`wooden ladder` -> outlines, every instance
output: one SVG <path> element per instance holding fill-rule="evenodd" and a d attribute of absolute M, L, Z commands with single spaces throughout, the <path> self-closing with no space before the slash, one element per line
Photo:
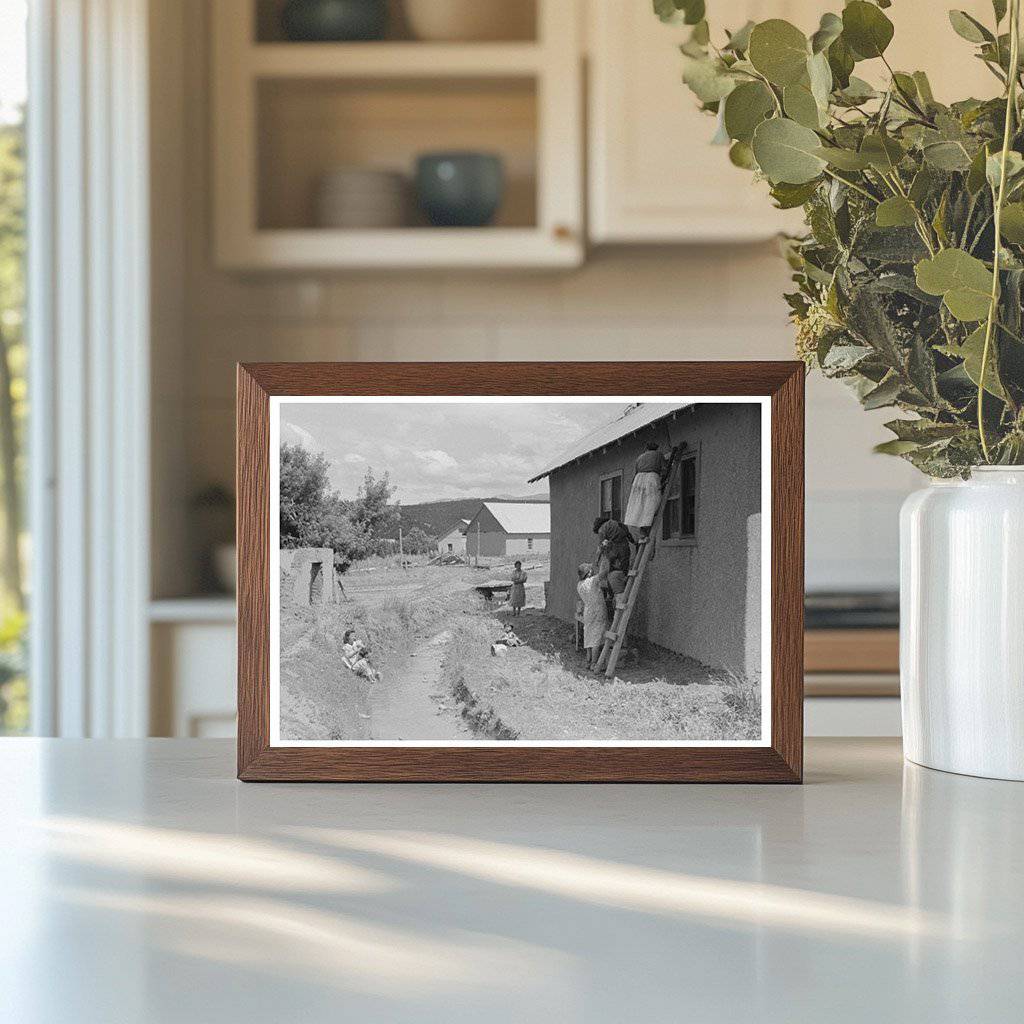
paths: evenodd
<path fill-rule="evenodd" d="M 603 669 L 608 680 L 614 677 L 615 670 L 644 574 L 653 554 L 655 532 L 660 526 L 670 490 L 671 477 L 679 457 L 687 445 L 683 444 L 673 448 L 668 471 L 665 477 L 658 508 L 648 534 L 637 542 L 638 551 L 629 569 L 624 591 L 615 598 L 615 611 L 610 629 L 606 631 L 601 653 L 596 666 L 597 672 Z"/>

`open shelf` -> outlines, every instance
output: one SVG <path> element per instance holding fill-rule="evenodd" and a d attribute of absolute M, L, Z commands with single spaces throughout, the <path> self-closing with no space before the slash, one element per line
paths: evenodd
<path fill-rule="evenodd" d="M 275 79 L 259 83 L 256 109 L 259 152 L 257 170 L 258 230 L 326 230 L 316 222 L 314 198 L 322 176 L 339 167 L 361 166 L 399 172 L 404 176 L 409 194 L 406 229 L 431 230 L 412 196 L 416 156 L 430 151 L 475 150 L 498 153 L 504 166 L 505 190 L 492 228 L 536 228 L 537 219 L 536 86 L 532 79 L 475 80 Z M 358 245 L 375 244 L 375 232 L 359 231 Z M 492 227 L 467 229 L 467 234 L 491 231 Z M 452 241 L 453 231 L 446 228 L 442 233 Z"/>
<path fill-rule="evenodd" d="M 251 74 L 259 78 L 290 77 L 432 77 L 529 75 L 540 72 L 544 51 L 534 43 L 522 42 L 466 44 L 423 42 L 404 43 L 386 42 L 356 43 L 282 43 L 251 46 L 244 57 Z"/>
<path fill-rule="evenodd" d="M 381 267 L 562 267 L 578 265 L 583 258 L 581 58 L 574 1 L 535 0 L 530 38 L 497 42 L 417 42 L 395 19 L 396 37 L 377 42 L 311 43 L 281 41 L 278 0 L 219 0 L 213 8 L 214 241 L 217 265 L 234 269 Z M 456 150 L 499 154 L 506 184 L 498 211 L 488 226 L 456 229 L 431 227 L 412 201 L 406 217 L 379 218 L 407 225 L 384 228 L 338 228 L 319 224 L 315 197 L 326 174 L 353 167 L 402 173 L 412 198 L 415 161 L 423 153 Z"/>

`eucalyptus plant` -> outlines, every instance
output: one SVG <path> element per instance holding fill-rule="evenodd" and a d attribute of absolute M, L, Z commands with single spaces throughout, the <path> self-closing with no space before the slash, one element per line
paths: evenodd
<path fill-rule="evenodd" d="M 924 72 L 894 70 L 885 56 L 895 29 L 885 11 L 891 0 L 850 0 L 840 14 L 825 13 L 811 36 L 783 19 L 749 22 L 713 42 L 703 0 L 653 0 L 659 18 L 692 26 L 683 47 L 683 79 L 705 110 L 719 119 L 716 141 L 728 144 L 730 161 L 769 182 L 771 197 L 779 208 L 803 207 L 808 233 L 785 239 L 796 291 L 786 296 L 797 330 L 797 351 L 809 367 L 851 385 L 865 409 L 894 407 L 906 414 L 886 424 L 895 436 L 876 450 L 904 458 L 932 477 L 968 476 L 973 465 L 1024 463 L 1024 136 L 1020 112 L 1019 0 L 993 0 L 989 25 L 958 9 L 949 12 L 950 27 L 969 44 L 996 81 L 997 97 L 939 103 Z M 886 85 L 877 89 L 855 73 L 864 62 L 875 62 Z"/>

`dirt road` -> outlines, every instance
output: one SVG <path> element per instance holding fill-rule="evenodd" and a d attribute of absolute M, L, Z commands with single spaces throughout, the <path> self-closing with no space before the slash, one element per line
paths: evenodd
<path fill-rule="evenodd" d="M 469 740 L 474 738 L 473 732 L 463 721 L 452 696 L 441 692 L 441 663 L 450 635 L 446 630 L 425 639 L 388 671 L 383 680 L 375 685 L 369 695 L 370 720 L 367 724 L 368 738 L 396 740 Z"/>

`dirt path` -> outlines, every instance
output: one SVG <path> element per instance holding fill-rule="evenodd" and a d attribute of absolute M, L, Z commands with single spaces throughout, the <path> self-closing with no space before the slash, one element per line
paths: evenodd
<path fill-rule="evenodd" d="M 418 644 L 410 653 L 389 669 L 380 683 L 375 684 L 369 696 L 370 721 L 368 725 L 368 739 L 432 740 L 474 739 L 472 731 L 463 721 L 451 696 L 441 692 L 441 661 L 451 634 L 443 631 Z"/>

